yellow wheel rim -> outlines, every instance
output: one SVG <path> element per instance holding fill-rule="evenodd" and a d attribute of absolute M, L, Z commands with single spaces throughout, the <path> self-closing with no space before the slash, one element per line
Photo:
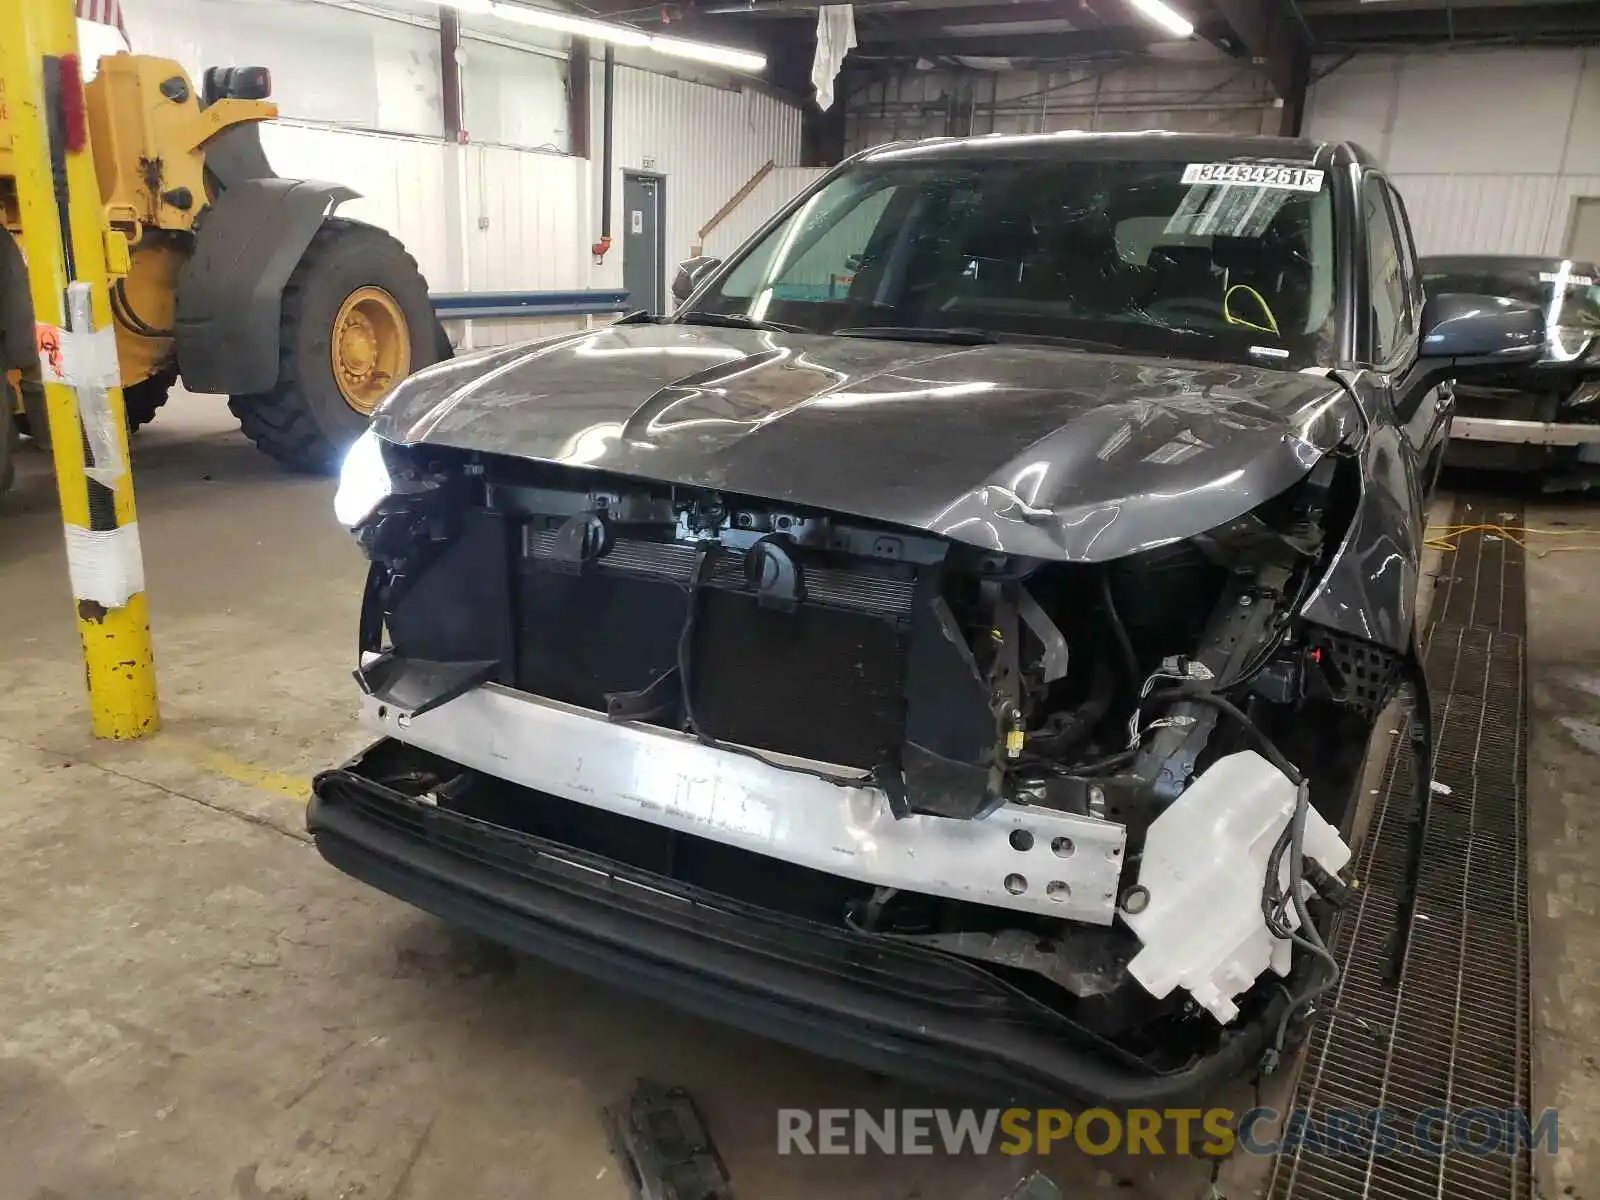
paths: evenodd
<path fill-rule="evenodd" d="M 377 286 L 363 286 L 346 297 L 335 318 L 331 337 L 331 360 L 335 380 L 346 403 L 356 411 L 369 416 L 381 399 L 410 371 L 410 341 L 406 318 L 393 296 Z"/>

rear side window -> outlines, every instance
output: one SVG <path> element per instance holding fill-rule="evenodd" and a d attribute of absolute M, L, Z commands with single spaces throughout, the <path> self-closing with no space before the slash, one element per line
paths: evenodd
<path fill-rule="evenodd" d="M 1405 278 L 1408 299 L 1405 329 L 1409 336 L 1420 331 L 1421 311 L 1425 298 L 1419 260 L 1410 221 L 1402 198 L 1392 186 L 1386 186 L 1385 190 L 1399 241 L 1402 271 Z"/>
<path fill-rule="evenodd" d="M 1381 184 L 1373 179 L 1363 189 L 1364 220 L 1367 236 L 1368 297 L 1373 363 L 1384 364 L 1393 361 L 1410 333 L 1410 314 L 1407 273 L 1404 266 L 1403 243 L 1398 233 Z"/>

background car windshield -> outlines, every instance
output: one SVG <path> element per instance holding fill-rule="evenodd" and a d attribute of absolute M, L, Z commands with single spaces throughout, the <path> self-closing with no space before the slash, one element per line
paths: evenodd
<path fill-rule="evenodd" d="M 740 315 L 824 334 L 851 327 L 979 330 L 999 336 L 1071 338 L 1101 343 L 1105 349 L 1284 365 L 1323 360 L 1332 342 L 1334 271 L 1332 203 L 1320 170 L 1283 164 L 1256 175 L 1278 182 L 1183 182 L 1206 173 L 1182 162 L 973 158 L 917 163 L 863 163 L 832 180 L 750 250 L 695 307 L 697 311 Z"/>
<path fill-rule="evenodd" d="M 1548 323 L 1559 326 L 1600 329 L 1600 290 L 1594 268 L 1586 264 L 1575 264 L 1568 270 L 1533 270 L 1525 267 L 1468 271 L 1426 272 L 1424 278 L 1425 291 L 1430 295 L 1454 292 L 1506 297 L 1534 304 L 1546 311 Z"/>

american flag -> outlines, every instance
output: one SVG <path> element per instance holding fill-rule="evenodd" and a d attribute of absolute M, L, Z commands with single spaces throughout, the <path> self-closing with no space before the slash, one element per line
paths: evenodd
<path fill-rule="evenodd" d="M 83 20 L 115 27 L 127 42 L 127 33 L 119 0 L 76 0 L 76 15 Z"/>

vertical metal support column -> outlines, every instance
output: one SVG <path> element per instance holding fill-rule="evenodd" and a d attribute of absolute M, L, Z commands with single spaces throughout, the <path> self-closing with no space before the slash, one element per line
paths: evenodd
<path fill-rule="evenodd" d="M 441 95 L 445 141 L 444 152 L 443 224 L 445 232 L 446 279 L 433 281 L 435 288 L 456 292 L 472 292 L 474 285 L 470 271 L 472 238 L 478 233 L 468 225 L 469 190 L 467 181 L 474 161 L 481 161 L 482 149 L 469 147 L 465 122 L 462 72 L 463 58 L 458 11 L 442 5 L 438 10 Z M 475 347 L 475 323 L 468 319 L 450 327 L 451 339 L 460 350 L 469 350 Z"/>
<path fill-rule="evenodd" d="M 589 39 L 574 37 L 569 48 L 567 80 L 569 133 L 572 155 L 588 160 L 591 156 L 591 71 L 592 51 Z"/>
<path fill-rule="evenodd" d="M 1283 103 L 1277 134 L 1284 137 L 1299 137 L 1302 133 L 1308 89 L 1310 80 L 1310 51 L 1305 45 L 1297 45 L 1290 51 L 1289 88 L 1280 95 Z"/>
<path fill-rule="evenodd" d="M 73 5 L 67 0 L 0 0 L 0 79 L 4 80 L 25 252 L 47 401 L 48 421 L 94 732 L 99 738 L 132 739 L 155 731 L 159 721 L 140 544 L 128 460 L 127 430 L 108 293 L 107 245 L 125 255 L 125 243 L 109 241 L 89 144 Z"/>
<path fill-rule="evenodd" d="M 456 144 L 465 141 L 463 93 L 461 83 L 461 57 L 459 13 L 454 8 L 441 6 L 438 11 L 440 38 L 440 75 L 444 133 L 446 141 Z"/>

